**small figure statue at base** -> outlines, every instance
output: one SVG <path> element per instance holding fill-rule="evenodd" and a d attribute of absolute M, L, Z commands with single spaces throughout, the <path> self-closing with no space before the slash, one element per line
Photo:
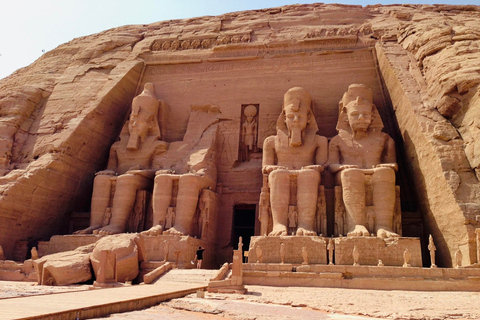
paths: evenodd
<path fill-rule="evenodd" d="M 430 253 L 431 263 L 431 268 L 435 268 L 437 267 L 435 263 L 435 255 L 436 247 L 435 247 L 432 235 L 430 233 L 429 238 L 429 242 L 428 249 Z"/>
<path fill-rule="evenodd" d="M 411 254 L 408 249 L 409 248 L 406 248 L 403 254 L 404 262 L 403 267 L 411 267 L 411 264 L 410 266 L 409 262 L 411 258 Z"/>
<path fill-rule="evenodd" d="M 32 247 L 31 252 L 31 259 L 33 260 L 37 260 L 39 258 L 37 249 L 35 248 L 37 247 Z"/>
<path fill-rule="evenodd" d="M 303 260 L 302 265 L 308 265 L 309 263 L 308 252 L 306 247 L 302 247 L 302 256 Z"/>
<path fill-rule="evenodd" d="M 327 246 L 329 261 L 328 265 L 334 265 L 333 260 L 334 247 L 334 243 L 333 238 L 330 238 Z"/>
<path fill-rule="evenodd" d="M 163 241 L 164 247 L 164 262 L 168 261 L 169 248 L 169 244 L 167 240 L 165 240 Z"/>
<path fill-rule="evenodd" d="M 257 257 L 257 261 L 255 262 L 259 263 L 263 263 L 263 251 L 261 247 L 259 246 L 257 246 L 255 250 L 256 255 Z"/>
<path fill-rule="evenodd" d="M 280 248 L 280 254 L 281 264 L 284 264 L 285 262 L 285 247 L 284 243 L 281 243 Z"/>
<path fill-rule="evenodd" d="M 359 263 L 359 252 L 357 248 L 357 246 L 354 246 L 352 254 L 354 263 L 353 262 L 353 266 L 357 266 L 361 265 Z"/>
<path fill-rule="evenodd" d="M 456 252 L 455 253 L 455 268 L 458 268 L 462 266 L 462 263 L 463 255 L 460 249 L 458 248 Z"/>

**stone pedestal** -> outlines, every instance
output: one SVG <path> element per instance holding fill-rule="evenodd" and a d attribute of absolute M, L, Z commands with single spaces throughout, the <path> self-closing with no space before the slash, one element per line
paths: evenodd
<path fill-rule="evenodd" d="M 168 261 L 176 263 L 176 259 L 175 252 L 179 252 L 177 268 L 192 268 L 196 267 L 196 264 L 192 264 L 199 246 L 205 247 L 204 258 L 202 265 L 203 268 L 211 268 L 214 264 L 213 257 L 215 253 L 214 247 L 208 244 L 206 241 L 188 236 L 163 235 L 159 236 L 142 236 L 144 248 L 142 253 L 145 261 Z M 168 257 L 165 257 L 165 240 L 168 244 Z"/>
<path fill-rule="evenodd" d="M 264 263 L 281 263 L 282 261 L 280 250 L 282 242 L 284 245 L 284 263 L 293 264 L 301 264 L 305 261 L 302 256 L 302 248 L 305 247 L 308 255 L 309 264 L 327 264 L 327 259 L 326 246 L 327 242 L 325 238 L 316 236 L 257 236 L 251 238 L 249 252 L 249 263 L 256 263 L 257 261 Z M 257 247 L 260 247 L 263 255 L 261 262 L 257 256 Z"/>
<path fill-rule="evenodd" d="M 353 265 L 353 250 L 356 245 L 359 256 L 358 264 L 363 265 L 375 266 L 378 265 L 378 261 L 382 260 L 383 265 L 388 266 L 403 266 L 404 262 L 403 254 L 406 248 L 410 252 L 411 257 L 408 263 L 413 267 L 422 267 L 421 247 L 419 238 L 404 238 L 404 237 L 385 239 L 381 239 L 376 237 L 341 237 L 334 239 L 335 245 L 335 265 Z"/>
<path fill-rule="evenodd" d="M 95 243 L 104 236 L 98 235 L 55 235 L 50 238 L 50 241 L 39 241 L 38 246 L 38 255 L 41 257 L 50 254 L 74 250 L 79 247 Z"/>

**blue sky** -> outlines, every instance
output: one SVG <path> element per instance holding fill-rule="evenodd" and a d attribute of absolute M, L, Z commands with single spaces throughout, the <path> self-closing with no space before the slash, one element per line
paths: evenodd
<path fill-rule="evenodd" d="M 412 0 L 408 1 L 382 0 L 343 0 L 333 1 L 325 0 L 321 1 L 257 0 L 175 0 L 32 0 L 0 0 L 0 78 L 4 78 L 17 69 L 29 65 L 41 56 L 43 50 L 48 51 L 74 38 L 91 34 L 115 27 L 130 24 L 146 24 L 158 21 L 185 18 L 208 15 L 217 15 L 229 12 L 281 6 L 286 4 L 322 2 L 365 5 L 378 3 L 385 4 L 403 3 L 432 4 L 473 4 L 480 5 L 480 0 Z"/>

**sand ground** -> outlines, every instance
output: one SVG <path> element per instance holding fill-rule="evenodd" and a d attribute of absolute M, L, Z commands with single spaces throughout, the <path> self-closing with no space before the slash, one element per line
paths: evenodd
<path fill-rule="evenodd" d="M 185 297 L 164 302 L 154 307 L 138 311 L 112 315 L 107 319 L 134 319 L 138 320 L 157 319 L 175 320 L 182 319 L 200 320 L 211 319 L 255 320 L 290 319 L 300 320 L 305 319 L 421 319 L 429 320 L 458 319 L 480 319 L 480 292 L 449 292 L 393 291 L 322 288 L 314 288 L 292 287 L 283 288 L 275 287 L 247 286 L 248 293 L 244 295 L 236 294 L 220 294 L 206 293 L 204 298 L 199 298 L 194 294 Z M 5 298 L 37 294 L 49 294 L 82 290 L 88 290 L 89 285 L 62 286 L 55 287 L 34 285 L 35 283 L 0 281 L 0 299 Z"/>

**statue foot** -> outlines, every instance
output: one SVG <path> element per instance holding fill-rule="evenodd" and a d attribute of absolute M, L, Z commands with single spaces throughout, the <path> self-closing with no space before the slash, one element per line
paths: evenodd
<path fill-rule="evenodd" d="M 365 226 L 360 225 L 356 225 L 353 231 L 350 232 L 346 235 L 349 236 L 368 236 L 370 235 L 368 231 Z"/>
<path fill-rule="evenodd" d="M 377 232 L 377 237 L 380 238 L 384 239 L 385 238 L 399 237 L 400 236 L 392 231 L 391 231 L 386 228 L 379 228 Z"/>
<path fill-rule="evenodd" d="M 315 236 L 317 235 L 316 232 L 302 228 L 298 228 L 296 234 L 298 236 Z"/>
<path fill-rule="evenodd" d="M 142 235 L 154 236 L 158 236 L 162 234 L 163 228 L 161 225 L 157 225 L 155 226 L 154 226 L 148 230 L 144 231 L 141 232 Z"/>
<path fill-rule="evenodd" d="M 287 231 L 285 226 L 276 226 L 278 227 L 274 227 L 272 231 L 269 234 L 269 236 L 285 236 L 287 235 Z"/>
<path fill-rule="evenodd" d="M 100 225 L 94 225 L 96 226 L 91 226 L 85 229 L 81 230 L 79 230 L 72 233 L 74 234 L 92 234 L 93 232 L 101 227 Z"/>
<path fill-rule="evenodd" d="M 95 234 L 104 235 L 109 235 L 116 234 L 124 232 L 124 228 L 114 225 L 109 225 L 104 227 L 103 227 L 92 232 Z"/>
<path fill-rule="evenodd" d="M 177 235 L 182 236 L 187 235 L 187 234 L 183 232 L 176 229 L 174 228 L 176 227 L 173 227 L 163 232 L 164 235 Z"/>

